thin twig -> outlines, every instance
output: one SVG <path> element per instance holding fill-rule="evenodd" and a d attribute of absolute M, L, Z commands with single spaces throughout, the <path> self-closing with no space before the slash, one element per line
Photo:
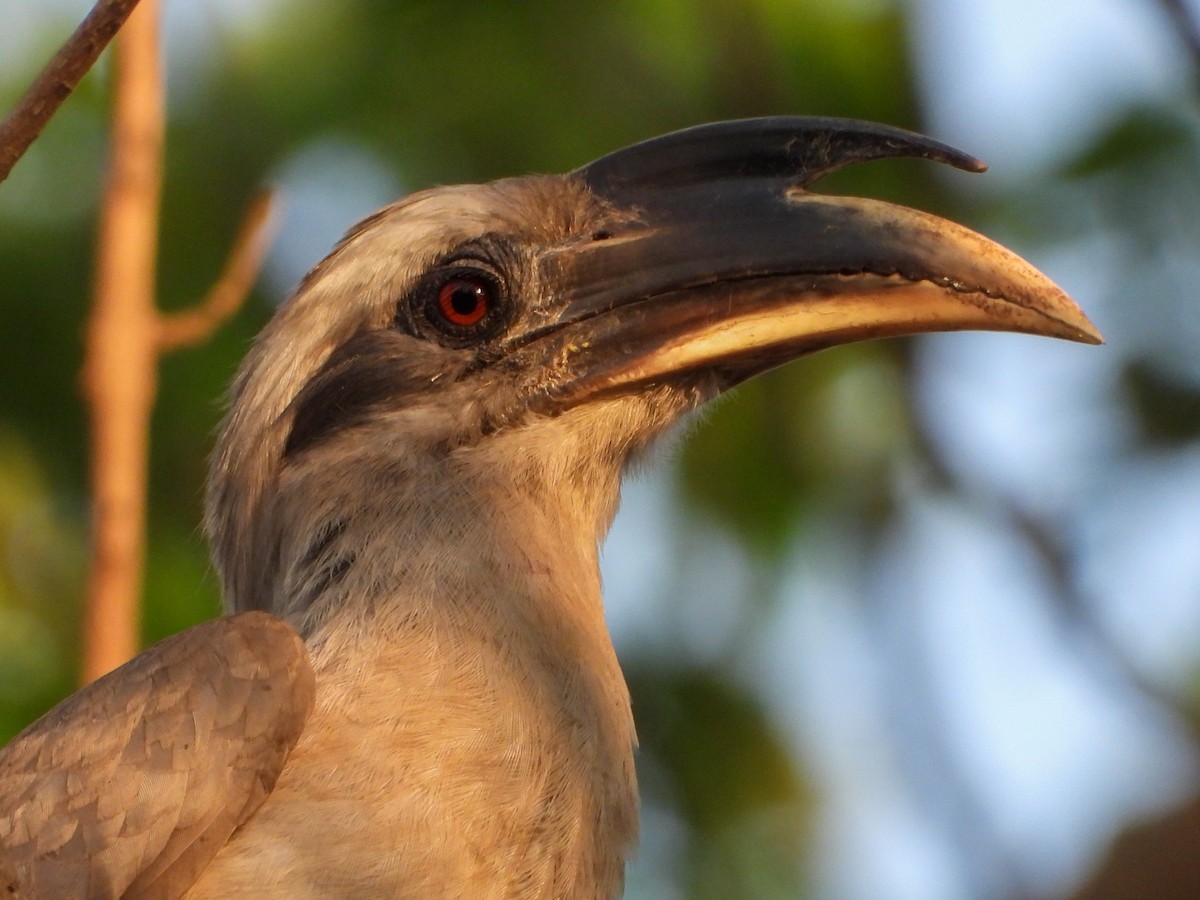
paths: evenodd
<path fill-rule="evenodd" d="M 1194 79 L 1200 87 L 1200 22 L 1185 0 L 1159 0 L 1160 5 L 1172 20 L 1176 30 L 1183 42 L 1191 59 Z"/>
<path fill-rule="evenodd" d="M 1157 705 L 1173 714 L 1180 723 L 1189 728 L 1193 736 L 1200 738 L 1200 721 L 1186 699 L 1150 678 L 1128 654 L 1098 617 L 1091 602 L 1080 591 L 1073 573 L 1073 562 L 1062 538 L 1045 522 L 1029 513 L 1009 498 L 996 496 L 996 500 L 1012 526 L 1038 557 L 1051 581 L 1050 596 L 1055 609 L 1065 622 L 1094 646 L 1119 678 Z"/>
<path fill-rule="evenodd" d="M 136 6 L 139 0 L 99 0 L 85 19 L 43 70 L 15 107 L 0 125 L 0 182 L 6 179 L 13 167 L 40 133 L 59 107 L 89 70 Z"/>
<path fill-rule="evenodd" d="M 961 495 L 974 492 L 980 501 L 998 513 L 1025 542 L 1027 547 L 1036 555 L 1051 583 L 1049 593 L 1051 609 L 1079 636 L 1097 650 L 1108 664 L 1112 674 L 1132 689 L 1171 714 L 1200 739 L 1200 718 L 1185 698 L 1174 693 L 1145 675 L 1100 620 L 1092 604 L 1077 582 L 1074 562 L 1065 543 L 1052 527 L 1023 508 L 1016 500 L 995 488 L 966 488 L 944 456 L 941 448 L 928 430 L 925 416 L 912 404 L 914 391 L 909 391 L 909 416 L 914 441 L 930 476 L 937 486 L 951 493 Z M 911 358 L 906 359 L 911 381 Z"/>
<path fill-rule="evenodd" d="M 192 309 L 172 314 L 160 314 L 158 321 L 157 346 L 161 353 L 185 346 L 192 346 L 206 339 L 222 324 L 239 310 L 254 285 L 273 232 L 273 193 L 265 189 L 254 197 L 246 212 L 239 232 L 232 246 L 223 271 L 202 302 Z"/>
<path fill-rule="evenodd" d="M 872 604 L 864 618 L 879 657 L 887 667 L 887 675 L 879 680 L 883 710 L 897 736 L 898 760 L 925 807 L 941 825 L 974 895 L 1002 896 L 1009 900 L 1032 898 L 1026 875 L 1011 847 L 1002 838 L 998 824 L 955 744 L 957 729 L 938 684 L 938 678 L 925 635 L 913 617 L 910 605 L 879 591 L 869 591 L 866 598 Z M 879 534 L 873 534 L 872 557 L 879 557 Z"/>

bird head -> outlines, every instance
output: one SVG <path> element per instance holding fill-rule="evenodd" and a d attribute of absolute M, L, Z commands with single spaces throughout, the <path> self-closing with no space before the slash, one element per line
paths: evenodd
<path fill-rule="evenodd" d="M 406 527 L 390 533 L 394 556 L 404 556 L 427 537 L 452 542 L 454 523 L 483 509 L 482 497 L 553 496 L 561 527 L 600 540 L 615 508 L 621 473 L 628 460 L 683 414 L 749 377 L 818 349 L 867 338 L 966 329 L 1017 331 L 1096 343 L 1101 337 L 1076 305 L 1038 270 L 990 240 L 942 218 L 880 201 L 812 193 L 816 179 L 848 164 L 886 157 L 919 157 L 978 172 L 983 164 L 943 144 L 899 129 L 845 120 L 782 117 L 719 123 L 681 131 L 617 151 L 571 173 L 427 190 L 388 206 L 358 224 L 306 278 L 262 333 L 237 377 L 212 466 L 206 522 L 228 601 L 235 609 L 258 607 L 293 614 L 348 561 L 336 547 L 357 514 Z M 307 565 L 328 573 L 298 593 L 291 574 Z"/>

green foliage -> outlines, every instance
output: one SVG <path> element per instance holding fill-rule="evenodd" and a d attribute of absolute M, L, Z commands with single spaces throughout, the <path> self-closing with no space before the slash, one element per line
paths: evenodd
<path fill-rule="evenodd" d="M 1148 442 L 1172 445 L 1187 444 L 1200 438 L 1200 386 L 1173 378 L 1144 363 L 1135 362 L 1124 371 L 1124 384 Z"/>
<path fill-rule="evenodd" d="M 5 741 L 69 690 L 73 682 L 74 628 L 83 568 L 84 542 L 77 521 L 64 514 L 50 486 L 46 472 L 25 440 L 0 427 L 0 667 L 0 742 Z"/>
<path fill-rule="evenodd" d="M 1176 112 L 1155 108 L 1134 108 L 1125 116 L 1112 123 L 1083 153 L 1069 163 L 1062 174 L 1071 179 L 1087 178 L 1121 169 L 1145 170 L 1153 167 L 1165 158 L 1188 152 L 1194 145 L 1195 126 L 1184 121 Z"/>
<path fill-rule="evenodd" d="M 682 876 L 696 898 L 801 896 L 805 885 L 804 870 L 795 853 L 806 837 L 813 800 L 805 780 L 754 696 L 738 686 L 726 673 L 697 669 L 640 667 L 629 677 L 639 731 L 643 792 L 652 799 L 666 802 L 682 816 L 689 829 Z"/>
<path fill-rule="evenodd" d="M 893 343 L 851 345 L 834 353 L 820 354 L 739 387 L 731 397 L 717 404 L 703 426 L 703 439 L 687 442 L 680 455 L 684 500 L 710 516 L 712 521 L 730 529 L 762 559 L 778 563 L 805 516 L 826 514 L 833 508 L 870 517 L 884 513 L 888 503 L 888 472 L 896 454 L 904 451 L 907 413 L 903 377 L 893 357 Z"/>

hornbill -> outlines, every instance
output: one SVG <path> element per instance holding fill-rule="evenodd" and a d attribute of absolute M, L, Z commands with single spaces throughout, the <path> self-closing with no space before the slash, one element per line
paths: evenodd
<path fill-rule="evenodd" d="M 915 156 L 978 172 L 982 163 L 941 143 L 895 128 L 847 120 L 780 117 L 702 125 L 622 149 L 565 175 L 525 177 L 417 192 L 361 221 L 308 276 L 261 334 L 237 376 L 210 470 L 206 524 L 229 615 L 167 639 L 68 699 L 13 740 L 0 757 L 0 864 L 9 894 L 26 897 L 333 897 L 608 898 L 619 894 L 637 825 L 633 724 L 627 690 L 604 622 L 596 554 L 615 511 L 624 466 L 682 415 L 755 374 L 824 347 L 868 338 L 960 329 L 1017 331 L 1097 344 L 1101 336 L 1062 290 L 1011 252 L 955 223 L 882 201 L 812 194 L 810 184 L 851 162 Z"/>

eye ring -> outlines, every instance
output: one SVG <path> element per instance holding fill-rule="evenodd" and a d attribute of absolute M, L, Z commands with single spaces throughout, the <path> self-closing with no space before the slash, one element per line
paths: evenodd
<path fill-rule="evenodd" d="M 505 279 L 491 264 L 472 259 L 440 266 L 427 273 L 408 300 L 402 303 L 396 319 L 397 324 L 412 329 L 411 334 L 423 333 L 449 347 L 464 348 L 480 344 L 494 337 L 504 329 L 511 312 L 510 296 Z"/>
<path fill-rule="evenodd" d="M 456 329 L 474 329 L 495 309 L 498 300 L 496 286 L 490 279 L 479 275 L 459 273 L 447 278 L 438 286 L 434 306 L 442 322 Z"/>

